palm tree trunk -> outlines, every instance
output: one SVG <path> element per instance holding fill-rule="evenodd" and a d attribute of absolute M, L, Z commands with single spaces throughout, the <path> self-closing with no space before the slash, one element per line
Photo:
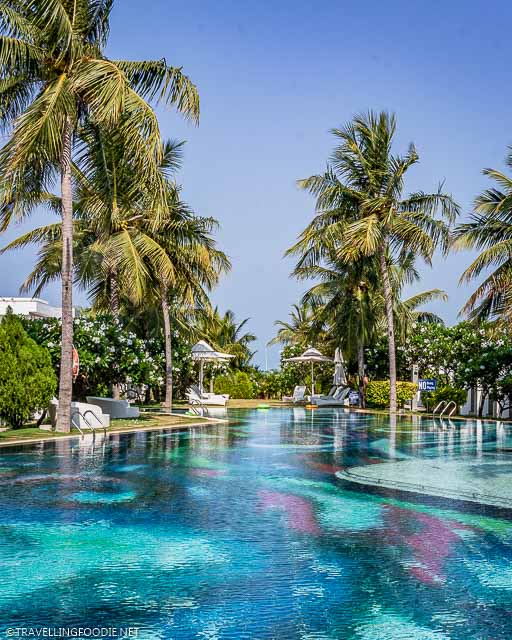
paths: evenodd
<path fill-rule="evenodd" d="M 111 312 L 114 318 L 114 319 L 118 320 L 120 311 L 119 298 L 119 285 L 117 275 L 117 271 L 113 268 L 110 273 L 110 296 Z"/>
<path fill-rule="evenodd" d="M 63 145 L 61 159 L 61 189 L 62 211 L 62 313 L 61 354 L 59 388 L 59 402 L 56 425 L 56 430 L 62 432 L 69 432 L 71 428 L 72 374 L 73 324 L 73 305 L 72 296 L 73 274 L 73 216 L 71 160 L 71 150 L 72 128 L 70 120 L 68 118 L 63 133 Z"/>
<path fill-rule="evenodd" d="M 483 415 L 483 413 L 485 402 L 487 395 L 487 391 L 483 388 L 482 387 L 478 407 L 478 416 L 480 419 Z"/>
<path fill-rule="evenodd" d="M 358 368 L 359 388 L 359 400 L 360 408 L 364 409 L 366 407 L 365 386 L 365 372 L 364 349 L 363 341 L 359 341 L 357 351 Z"/>
<path fill-rule="evenodd" d="M 169 312 L 168 295 L 167 287 L 162 284 L 161 291 L 161 304 L 164 322 L 164 333 L 165 355 L 166 364 L 165 369 L 165 394 L 164 407 L 170 409 L 172 406 L 173 382 L 172 363 L 172 344 L 171 325 Z"/>
<path fill-rule="evenodd" d="M 119 321 L 119 289 L 117 275 L 117 271 L 114 269 L 112 269 L 110 275 L 110 294 L 111 312 L 114 320 Z M 120 385 L 116 383 L 112 385 L 112 397 L 117 400 L 120 399 Z"/>
<path fill-rule="evenodd" d="M 393 299 L 386 257 L 386 245 L 383 245 L 379 252 L 380 269 L 381 273 L 385 303 L 386 318 L 388 330 L 389 360 L 390 394 L 390 413 L 396 413 L 397 409 L 397 393 L 396 384 L 397 380 L 396 359 L 394 324 Z"/>

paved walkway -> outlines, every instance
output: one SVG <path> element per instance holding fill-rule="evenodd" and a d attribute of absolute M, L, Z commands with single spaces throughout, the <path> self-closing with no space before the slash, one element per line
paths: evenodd
<path fill-rule="evenodd" d="M 485 455 L 480 458 L 468 458 L 453 460 L 427 460 L 419 459 L 398 461 L 366 466 L 354 467 L 335 473 L 339 479 L 363 485 L 387 488 L 466 501 L 512 509 L 512 460 L 504 460 L 493 455 Z"/>

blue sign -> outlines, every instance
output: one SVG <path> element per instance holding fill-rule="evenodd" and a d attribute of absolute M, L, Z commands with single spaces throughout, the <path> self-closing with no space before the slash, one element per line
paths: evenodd
<path fill-rule="evenodd" d="M 435 379 L 419 379 L 418 384 L 419 391 L 431 392 L 436 390 L 437 388 L 437 380 Z"/>
<path fill-rule="evenodd" d="M 355 391 L 351 391 L 349 395 L 349 404 L 352 405 L 359 404 L 359 392 Z"/>

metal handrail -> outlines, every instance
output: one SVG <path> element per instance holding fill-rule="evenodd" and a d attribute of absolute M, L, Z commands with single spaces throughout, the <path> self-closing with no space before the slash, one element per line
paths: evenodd
<path fill-rule="evenodd" d="M 453 405 L 452 409 L 448 415 L 448 417 L 451 417 L 457 408 L 457 406 L 456 402 L 452 400 L 453 401 L 449 401 L 443 409 L 440 414 L 441 418 L 445 412 L 446 412 L 451 405 Z"/>
<path fill-rule="evenodd" d="M 74 422 L 74 417 L 78 414 L 84 421 L 87 424 L 88 428 L 92 430 L 93 434 L 95 433 L 96 429 L 89 421 L 86 417 L 88 413 L 92 414 L 100 424 L 100 426 L 103 430 L 106 436 L 106 427 L 103 423 L 94 412 L 93 410 L 89 409 L 82 413 L 79 409 L 75 409 L 71 415 L 71 421 L 75 426 L 83 437 L 84 434 L 79 424 L 79 423 Z"/>
<path fill-rule="evenodd" d="M 446 407 L 442 405 L 446 405 L 446 401 L 442 400 L 441 400 L 434 409 L 432 413 L 432 416 L 435 416 L 436 412 L 443 406 L 443 408 L 440 414 L 441 415 L 445 408 Z"/>

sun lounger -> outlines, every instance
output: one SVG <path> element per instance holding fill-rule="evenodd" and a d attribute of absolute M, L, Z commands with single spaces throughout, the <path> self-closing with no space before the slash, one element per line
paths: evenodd
<path fill-rule="evenodd" d="M 350 387 L 338 387 L 335 391 L 332 396 L 328 395 L 322 396 L 323 395 L 313 396 L 310 401 L 318 406 L 345 406 L 350 391 Z"/>
<path fill-rule="evenodd" d="M 283 396 L 282 399 L 283 402 L 289 402 L 298 403 L 306 401 L 305 394 L 306 390 L 306 386 L 296 386 L 292 396 Z"/>
<path fill-rule="evenodd" d="M 192 385 L 187 391 L 186 396 L 188 401 L 191 405 L 210 406 L 218 406 L 225 407 L 229 399 L 229 395 L 225 394 L 218 394 L 206 392 L 200 393 L 199 387 Z"/>
<path fill-rule="evenodd" d="M 109 427 L 110 423 L 110 416 L 102 412 L 101 407 L 94 404 L 78 402 L 73 401 L 71 404 L 71 422 L 74 427 L 78 427 L 81 430 L 88 430 L 105 429 Z M 52 426 L 55 426 L 56 422 L 58 407 L 58 399 L 54 398 L 50 402 L 48 412 Z"/>
<path fill-rule="evenodd" d="M 102 412 L 109 415 L 113 419 L 120 419 L 139 418 L 139 409 L 130 405 L 128 401 L 124 399 L 119 400 L 111 398 L 106 398 L 87 396 L 87 402 L 99 406 Z"/>

